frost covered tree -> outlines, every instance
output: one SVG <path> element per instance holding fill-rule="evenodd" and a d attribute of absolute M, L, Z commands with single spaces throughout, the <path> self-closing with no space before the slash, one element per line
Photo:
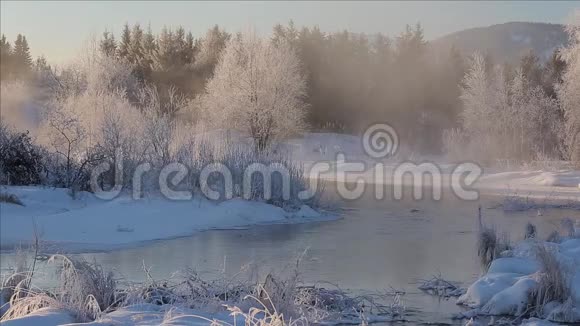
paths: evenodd
<path fill-rule="evenodd" d="M 283 42 L 275 44 L 266 39 L 260 38 L 253 33 L 239 34 L 229 41 L 217 65 L 213 76 L 208 83 L 202 102 L 210 121 L 220 128 L 234 128 L 250 135 L 257 151 L 264 151 L 273 141 L 301 131 L 306 127 L 304 120 L 306 105 L 304 101 L 306 94 L 306 82 L 301 72 L 299 59 L 287 43 Z"/>
<path fill-rule="evenodd" d="M 222 51 L 225 47 L 227 42 L 230 38 L 229 34 L 216 25 L 207 31 L 205 36 L 200 40 L 199 51 L 195 59 L 195 65 L 197 70 L 206 75 L 210 75 L 218 61 L 219 58 Z"/>
<path fill-rule="evenodd" d="M 139 82 L 134 73 L 135 65 L 130 63 L 125 59 L 120 60 L 106 55 L 101 52 L 96 44 L 96 40 L 89 43 L 87 48 L 81 59 L 81 63 L 80 70 L 88 91 L 97 92 L 119 92 L 117 91 L 127 92 L 128 97 L 136 94 Z"/>
<path fill-rule="evenodd" d="M 476 54 L 472 60 L 471 66 L 464 78 L 461 97 L 465 109 L 461 114 L 463 131 L 461 135 L 468 138 L 468 149 L 472 154 L 484 159 L 518 159 L 522 160 L 541 159 L 557 156 L 558 128 L 559 128 L 558 107 L 556 101 L 545 93 L 541 85 L 538 81 L 528 77 L 524 69 L 518 68 L 513 74 L 506 71 L 505 67 L 497 66 L 492 69 L 488 68 L 485 58 Z M 447 143 L 460 143 L 449 138 Z"/>
<path fill-rule="evenodd" d="M 571 23 L 567 26 L 570 42 L 567 48 L 563 49 L 561 54 L 563 59 L 567 64 L 566 72 L 564 72 L 562 84 L 558 88 L 558 93 L 560 101 L 565 113 L 565 129 L 563 135 L 567 151 L 568 158 L 576 162 L 580 161 L 580 11 L 576 11 L 575 15 L 572 19 Z"/>
<path fill-rule="evenodd" d="M 89 134 L 83 125 L 81 114 L 78 110 L 79 105 L 78 101 L 79 97 L 75 95 L 67 98 L 61 98 L 57 99 L 51 104 L 52 108 L 47 111 L 46 123 L 44 132 L 44 136 L 48 139 L 53 150 L 59 157 L 56 162 L 64 162 L 55 164 L 51 171 L 63 186 L 70 187 L 74 185 L 81 175 L 88 160 L 85 159 L 87 154 L 86 140 Z M 80 167 L 76 164 L 82 160 L 83 162 Z M 63 171 L 59 171 L 61 166 Z"/>

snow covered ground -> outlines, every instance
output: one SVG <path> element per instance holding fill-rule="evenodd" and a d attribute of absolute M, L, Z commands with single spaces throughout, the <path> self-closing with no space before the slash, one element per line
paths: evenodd
<path fill-rule="evenodd" d="M 219 203 L 211 202 L 200 197 L 185 201 L 173 201 L 157 196 L 134 200 L 128 196 L 122 196 L 111 201 L 103 201 L 86 192 L 79 193 L 76 199 L 72 199 L 67 189 L 40 187 L 9 187 L 3 186 L 0 191 L 15 195 L 21 200 L 24 206 L 0 202 L 0 248 L 5 249 L 31 241 L 34 237 L 34 223 L 41 239 L 45 244 L 54 246 L 53 250 L 65 249 L 79 251 L 110 249 L 136 244 L 141 242 L 189 235 L 196 231 L 212 229 L 228 229 L 263 224 L 300 223 L 329 219 L 305 205 L 296 212 L 288 212 L 281 208 L 264 203 L 233 199 Z"/>
<path fill-rule="evenodd" d="M 226 323 L 244 325 L 244 318 L 229 316 L 229 312 L 224 312 L 216 314 L 212 314 L 186 309 L 176 309 L 176 307 L 170 305 L 138 304 L 119 309 L 104 316 L 98 320 L 93 322 L 76 324 L 73 317 L 65 310 L 61 310 L 52 308 L 43 308 L 23 317 L 1 322 L 3 326 L 20 326 L 77 325 L 88 325 L 97 326 L 120 325 L 146 326 L 163 325 L 187 325 L 194 326 L 209 325 L 208 319 L 221 321 L 225 325 Z"/>

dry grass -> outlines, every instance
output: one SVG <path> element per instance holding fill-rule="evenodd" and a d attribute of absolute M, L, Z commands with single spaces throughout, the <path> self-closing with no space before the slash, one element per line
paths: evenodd
<path fill-rule="evenodd" d="M 575 231 L 574 222 L 569 218 L 564 218 L 561 222 L 561 226 L 564 230 L 566 233 L 568 237 L 573 238 L 577 236 Z"/>
<path fill-rule="evenodd" d="M 55 291 L 51 292 L 28 288 L 20 288 L 16 287 L 10 299 L 10 307 L 2 317 L 2 320 L 9 320 L 27 315 L 39 309 L 47 307 L 66 310 L 80 322 L 94 321 L 101 313 L 110 310 L 116 302 L 116 283 L 111 272 L 104 271 L 100 265 L 78 260 L 74 260 L 62 255 L 55 255 L 48 260 L 52 263 L 60 263 L 59 269 L 60 285 Z M 28 279 L 23 279 L 17 284 L 29 284 Z M 32 275 L 28 271 L 25 275 Z"/>
<path fill-rule="evenodd" d="M 495 228 L 484 226 L 480 231 L 478 237 L 478 254 L 481 266 L 485 273 L 488 269 L 493 261 L 501 256 L 501 253 L 512 248 L 508 233 L 499 234 Z"/>
<path fill-rule="evenodd" d="M 509 238 L 509 234 L 505 233 L 499 234 L 495 227 L 484 226 L 481 206 L 478 207 L 478 241 L 477 248 L 478 256 L 480 259 L 480 264 L 484 273 L 486 273 L 494 259 L 501 257 L 501 253 L 512 248 L 511 243 Z"/>
<path fill-rule="evenodd" d="M 189 316 L 176 312 L 181 309 L 193 309 L 209 313 L 228 311 L 234 316 L 244 320 L 246 325 L 300 325 L 341 321 L 356 321 L 361 322 L 369 317 L 379 316 L 383 319 L 394 320 L 404 320 L 405 308 L 401 301 L 402 292 L 375 293 L 356 296 L 350 295 L 337 286 L 306 285 L 301 282 L 299 270 L 300 258 L 289 273 L 268 274 L 264 277 L 259 277 L 254 265 L 231 277 L 219 274 L 214 280 L 206 280 L 193 270 L 189 269 L 167 280 L 159 281 L 153 279 L 148 269 L 144 268 L 147 278 L 146 282 L 120 289 L 112 273 L 104 271 L 98 264 L 73 259 L 59 254 L 49 258 L 49 262 L 58 264 L 59 287 L 50 291 L 24 289 L 24 285 L 29 284 L 26 277 L 14 276 L 9 283 L 13 289 L 10 300 L 10 307 L 2 319 L 7 320 L 24 316 L 42 308 L 49 307 L 66 311 L 79 322 L 93 321 L 106 313 L 132 304 L 147 303 L 159 305 L 170 305 L 175 308 L 166 317 L 164 321 L 170 323 Z M 210 321 L 216 325 L 224 325 L 219 321 Z M 26 272 L 17 275 L 31 275 Z"/>
<path fill-rule="evenodd" d="M 551 232 L 546 239 L 547 242 L 556 243 L 560 243 L 562 240 L 562 238 L 560 234 L 557 230 L 555 230 Z"/>
<path fill-rule="evenodd" d="M 422 291 L 428 294 L 445 298 L 454 297 L 458 297 L 462 295 L 466 292 L 466 288 L 461 288 L 457 283 L 445 280 L 440 274 L 435 276 L 428 280 L 422 280 L 422 284 L 418 288 Z"/>
<path fill-rule="evenodd" d="M 559 262 L 555 254 L 542 245 L 538 245 L 536 251 L 536 258 L 540 265 L 540 269 L 537 275 L 538 286 L 536 290 L 533 294 L 536 308 L 539 312 L 547 304 L 554 301 L 562 303 L 566 302 L 572 295 L 569 283 L 568 276 L 569 274 L 564 265 Z"/>
<path fill-rule="evenodd" d="M 535 225 L 529 222 L 528 222 L 526 226 L 524 237 L 524 239 L 535 239 L 537 236 L 537 229 Z"/>

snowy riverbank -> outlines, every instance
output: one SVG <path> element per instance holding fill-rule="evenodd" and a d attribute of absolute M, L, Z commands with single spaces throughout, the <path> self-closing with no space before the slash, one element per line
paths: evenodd
<path fill-rule="evenodd" d="M 408 178 L 399 180 L 393 178 L 394 172 L 401 162 L 409 162 L 418 165 L 422 163 L 433 163 L 441 173 L 444 186 L 449 186 L 451 174 L 463 172 L 454 170 L 459 162 L 452 164 L 443 156 L 420 156 L 401 148 L 395 157 L 385 160 L 373 160 L 363 151 L 362 136 L 333 133 L 307 133 L 303 138 L 290 140 L 281 145 L 281 150 L 288 151 L 295 160 L 304 164 L 307 175 L 311 177 L 308 172 L 316 163 L 325 162 L 330 163 L 330 171 L 315 175 L 322 180 L 336 181 L 338 172 L 347 172 L 346 180 L 352 182 L 363 180 L 368 184 L 381 183 L 387 185 L 397 185 L 401 183 L 412 186 L 412 180 Z M 563 162 L 552 162 L 554 166 L 549 168 L 516 167 L 512 166 L 503 168 L 482 168 L 483 175 L 471 186 L 485 194 L 509 196 L 515 195 L 523 197 L 564 201 L 580 201 L 580 170 L 574 169 Z M 353 172 L 361 162 L 366 167 L 361 171 Z M 337 162 L 337 154 L 344 154 L 344 162 Z M 381 163 L 383 172 L 377 173 L 377 163 Z M 411 166 L 410 172 L 420 172 L 419 167 L 413 170 Z M 383 176 L 377 179 L 377 175 Z"/>
<path fill-rule="evenodd" d="M 556 242 L 547 242 L 534 239 L 528 239 L 519 243 L 512 248 L 502 253 L 500 257 L 492 261 L 487 273 L 469 287 L 466 293 L 459 298 L 457 303 L 473 309 L 462 314 L 466 317 L 477 319 L 481 316 L 498 316 L 533 317 L 555 322 L 580 322 L 580 229 L 576 229 L 576 233 L 564 238 L 551 240 Z"/>
<path fill-rule="evenodd" d="M 23 205 L 0 202 L 0 247 L 5 250 L 31 241 L 34 237 L 34 223 L 38 234 L 48 250 L 87 251 L 112 249 L 137 244 L 142 242 L 190 235 L 195 232 L 211 229 L 229 229 L 261 224 L 303 223 L 331 219 L 304 205 L 297 211 L 289 212 L 279 207 L 264 203 L 234 199 L 218 203 L 209 201 L 198 196 L 192 200 L 182 201 L 168 200 L 158 196 L 151 196 L 138 200 L 134 200 L 128 196 L 122 196 L 111 201 L 103 201 L 86 192 L 79 193 L 76 199 L 71 198 L 67 189 L 43 187 L 10 187 L 2 186 L 1 192 L 15 195 Z"/>

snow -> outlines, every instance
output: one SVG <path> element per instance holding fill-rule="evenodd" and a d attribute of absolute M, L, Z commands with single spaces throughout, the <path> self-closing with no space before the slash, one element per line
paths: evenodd
<path fill-rule="evenodd" d="M 495 294 L 491 298 L 481 310 L 484 313 L 492 315 L 520 315 L 525 312 L 528 304 L 528 299 L 533 292 L 537 287 L 537 283 L 532 277 L 521 277 L 514 284 Z"/>
<path fill-rule="evenodd" d="M 580 239 L 565 239 L 560 244 L 552 243 L 539 243 L 533 240 L 526 240 L 519 243 L 515 248 L 504 253 L 504 257 L 493 261 L 487 273 L 470 286 L 465 294 L 458 299 L 456 303 L 479 309 L 483 314 L 498 315 L 520 315 L 525 311 L 530 303 L 530 295 L 538 286 L 536 275 L 540 268 L 534 253 L 535 247 L 540 244 L 546 247 L 549 252 L 553 253 L 563 267 L 564 272 L 569 276 L 569 285 L 572 291 L 572 296 L 569 303 L 551 303 L 544 308 L 544 313 L 549 320 L 556 321 L 558 317 L 567 304 L 572 305 L 571 311 L 575 322 L 580 322 Z M 533 325 L 544 325 L 541 323 L 529 323 Z"/>
<path fill-rule="evenodd" d="M 23 201 L 24 206 L 5 203 L 0 203 L 0 247 L 6 249 L 32 240 L 34 236 L 34 223 L 43 242 L 55 245 L 59 249 L 65 249 L 74 251 L 111 249 L 147 241 L 191 235 L 196 231 L 212 229 L 228 229 L 263 224 L 302 223 L 329 219 L 309 207 L 305 206 L 294 212 L 288 212 L 279 207 L 260 202 L 247 201 L 235 198 L 221 203 L 212 202 L 200 197 L 185 201 L 170 200 L 154 195 L 141 199 L 135 200 L 128 196 L 122 196 L 110 201 L 103 201 L 86 192 L 78 194 L 77 199 L 72 199 L 67 189 L 35 187 L 3 187 L 2 191 L 15 195 Z"/>
<path fill-rule="evenodd" d="M 521 325 L 524 326 L 551 326 L 560 325 L 548 321 L 536 318 L 533 318 L 529 319 L 523 320 Z"/>
<path fill-rule="evenodd" d="M 63 325 L 73 323 L 74 321 L 73 317 L 65 311 L 53 308 L 42 308 L 28 315 L 18 318 L 0 322 L 4 326 L 42 326 Z"/>
<path fill-rule="evenodd" d="M 491 185 L 496 184 L 514 187 L 529 186 L 560 187 L 580 188 L 580 171 L 576 170 L 546 171 L 538 170 L 540 171 L 522 171 L 504 172 L 492 173 L 482 177 L 480 181 L 481 183 Z"/>
<path fill-rule="evenodd" d="M 88 325 L 97 326 L 120 325 L 147 326 L 162 325 L 188 325 L 192 326 L 203 325 L 209 325 L 208 319 L 213 320 L 217 320 L 234 324 L 234 317 L 229 315 L 227 311 L 210 314 L 199 311 L 184 309 L 179 309 L 171 305 L 139 304 L 125 307 L 102 316 L 95 321 L 86 323 L 74 323 L 73 317 L 64 310 L 60 310 L 53 308 L 43 308 L 23 317 L 2 322 L 2 326 L 41 326 L 64 325 Z M 243 318 L 235 317 L 237 324 L 243 325 Z"/>
<path fill-rule="evenodd" d="M 468 288 L 466 293 L 458 299 L 457 303 L 468 306 L 472 308 L 482 307 L 493 298 L 494 295 L 514 285 L 522 275 L 515 273 L 499 273 L 497 274 L 488 274 L 479 279 Z"/>
<path fill-rule="evenodd" d="M 223 324 L 229 323 L 234 324 L 234 317 L 229 315 L 227 311 L 210 314 L 199 311 L 187 309 L 177 308 L 171 305 L 138 304 L 122 308 L 103 316 L 94 322 L 79 324 L 78 325 L 106 326 L 111 325 L 129 325 L 140 326 L 169 325 L 188 325 L 193 326 L 209 324 L 208 320 L 217 320 L 223 322 Z M 243 326 L 243 318 L 236 317 L 235 323 Z"/>
<path fill-rule="evenodd" d="M 513 273 L 523 275 L 531 274 L 535 272 L 539 269 L 538 263 L 534 260 L 527 258 L 509 257 L 511 258 L 499 258 L 493 261 L 488 271 L 488 274 L 494 274 Z"/>

